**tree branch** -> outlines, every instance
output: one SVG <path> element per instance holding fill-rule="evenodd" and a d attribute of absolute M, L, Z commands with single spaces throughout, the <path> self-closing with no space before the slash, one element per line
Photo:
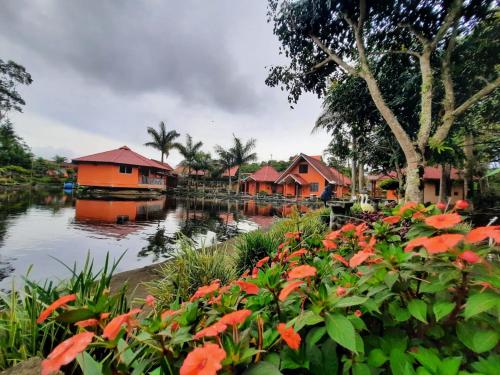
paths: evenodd
<path fill-rule="evenodd" d="M 323 44 L 319 39 L 319 38 L 311 34 L 310 36 L 313 41 L 321 50 L 327 54 L 329 60 L 334 62 L 350 74 L 356 76 L 360 75 L 355 68 L 347 63 L 335 53 Z M 315 67 L 319 65 L 320 67 L 326 65 L 327 61 L 323 60 L 323 61 L 315 65 Z"/>
<path fill-rule="evenodd" d="M 450 9 L 446 16 L 444 21 L 435 36 L 430 43 L 431 50 L 434 50 L 436 48 L 437 44 L 444 36 L 452 25 L 456 23 L 457 18 L 459 15 L 463 4 L 463 0 L 454 0 L 450 7 Z"/>
<path fill-rule="evenodd" d="M 417 58 L 420 58 L 421 55 L 418 53 L 414 51 L 409 50 L 403 51 L 405 50 L 382 50 L 384 51 L 375 52 L 374 54 L 382 55 L 383 54 L 403 54 L 413 56 Z"/>
<path fill-rule="evenodd" d="M 412 26 L 408 24 L 405 24 L 401 23 L 397 25 L 399 26 L 399 27 L 407 29 L 413 35 L 418 39 L 423 46 L 429 45 L 431 41 L 425 37 L 425 36 L 420 33 Z"/>

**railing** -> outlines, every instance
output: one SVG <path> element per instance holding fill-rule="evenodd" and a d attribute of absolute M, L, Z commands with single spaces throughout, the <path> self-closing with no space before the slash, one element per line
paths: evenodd
<path fill-rule="evenodd" d="M 164 179 L 160 178 L 149 177 L 145 176 L 140 176 L 139 184 L 150 185 L 165 185 L 165 183 Z"/>

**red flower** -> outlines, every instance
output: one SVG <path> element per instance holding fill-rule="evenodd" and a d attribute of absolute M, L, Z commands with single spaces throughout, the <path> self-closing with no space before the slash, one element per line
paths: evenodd
<path fill-rule="evenodd" d="M 76 297 L 75 293 L 70 295 L 66 295 L 61 297 L 55 301 L 44 310 L 41 313 L 36 322 L 37 323 L 39 324 L 46 320 L 52 313 L 53 312 L 59 308 L 65 306 L 68 302 L 75 301 Z"/>
<path fill-rule="evenodd" d="M 301 232 L 299 231 L 295 231 L 297 232 L 288 232 L 284 234 L 285 238 L 294 239 L 298 241 L 299 239 L 300 241 Z"/>
<path fill-rule="evenodd" d="M 455 208 L 460 210 L 464 210 L 468 208 L 469 207 L 469 203 L 465 200 L 458 200 L 455 204 Z"/>
<path fill-rule="evenodd" d="M 307 265 L 303 265 L 293 268 L 288 274 L 288 280 L 303 278 L 308 277 L 315 276 L 317 271 L 315 267 Z"/>
<path fill-rule="evenodd" d="M 161 313 L 161 319 L 162 321 L 168 319 L 166 318 L 174 315 L 178 312 L 175 310 L 166 310 Z"/>
<path fill-rule="evenodd" d="M 257 267 L 254 267 L 252 271 L 252 275 L 251 275 L 253 279 L 257 278 L 258 274 L 259 271 Z"/>
<path fill-rule="evenodd" d="M 438 202 L 436 205 L 436 207 L 442 211 L 446 209 L 446 204 L 442 202 Z"/>
<path fill-rule="evenodd" d="M 338 286 L 336 289 L 336 295 L 340 297 L 344 296 L 347 292 L 346 289 L 341 286 Z"/>
<path fill-rule="evenodd" d="M 211 294 L 218 290 L 220 286 L 220 282 L 218 280 L 214 280 L 210 285 L 203 286 L 199 288 L 198 289 L 191 298 L 191 302 L 199 298 L 201 298 L 207 295 L 207 294 Z"/>
<path fill-rule="evenodd" d="M 127 324 L 127 330 L 130 331 L 134 327 L 136 323 L 132 316 L 137 314 L 141 312 L 141 310 L 136 308 L 137 309 L 133 309 L 127 313 L 118 316 L 112 319 L 106 326 L 103 331 L 102 337 L 110 340 L 114 340 L 120 332 L 123 325 Z"/>
<path fill-rule="evenodd" d="M 99 322 L 97 319 L 86 319 L 88 320 L 83 320 L 75 323 L 75 326 L 77 326 L 81 328 L 96 326 L 100 323 Z"/>
<path fill-rule="evenodd" d="M 383 219 L 383 222 L 389 224 L 394 224 L 398 223 L 401 219 L 401 217 L 399 216 L 388 216 Z"/>
<path fill-rule="evenodd" d="M 301 280 L 296 280 L 288 283 L 281 291 L 279 295 L 279 300 L 281 301 L 285 301 L 289 295 L 290 294 L 296 290 L 302 285 L 305 283 Z"/>
<path fill-rule="evenodd" d="M 245 310 L 240 310 L 229 313 L 225 315 L 221 318 L 219 322 L 223 324 L 230 325 L 236 325 L 242 323 L 251 315 L 252 311 L 247 309 L 243 309 Z"/>
<path fill-rule="evenodd" d="M 215 375 L 222 367 L 221 363 L 226 356 L 226 352 L 216 344 L 211 343 L 207 343 L 202 347 L 196 348 L 187 355 L 180 370 L 180 375 Z"/>
<path fill-rule="evenodd" d="M 280 333 L 281 337 L 287 344 L 290 348 L 294 350 L 298 350 L 300 346 L 301 340 L 300 336 L 297 332 L 296 333 L 292 327 L 288 328 L 287 329 L 286 324 L 282 323 L 279 323 L 277 327 L 278 332 Z"/>
<path fill-rule="evenodd" d="M 424 246 L 424 245 L 428 239 L 428 237 L 419 237 L 409 241 L 405 247 L 404 251 L 407 252 L 408 252 L 412 251 L 415 247 L 419 247 Z"/>
<path fill-rule="evenodd" d="M 214 337 L 223 332 L 227 329 L 227 325 L 220 322 L 217 322 L 201 330 L 194 335 L 194 339 L 199 339 L 203 337 Z"/>
<path fill-rule="evenodd" d="M 462 234 L 444 234 L 442 235 L 426 239 L 423 245 L 427 250 L 430 254 L 445 252 L 457 245 L 461 241 L 465 238 Z"/>
<path fill-rule="evenodd" d="M 451 228 L 462 221 L 462 219 L 459 214 L 453 213 L 448 214 L 441 214 L 432 216 L 425 219 L 426 224 L 433 227 L 437 229 L 446 229 Z"/>
<path fill-rule="evenodd" d="M 345 258 L 338 254 L 332 254 L 332 257 L 337 260 L 344 264 L 347 268 L 349 265 L 349 264 L 346 260 Z"/>
<path fill-rule="evenodd" d="M 259 287 L 256 285 L 252 283 L 241 280 L 239 280 L 235 282 L 241 289 L 243 291 L 247 294 L 252 295 L 257 295 L 259 292 Z"/>
<path fill-rule="evenodd" d="M 323 246 L 328 250 L 335 249 L 337 248 L 337 244 L 330 240 L 326 239 L 322 241 Z"/>
<path fill-rule="evenodd" d="M 417 207 L 417 203 L 411 201 L 404 204 L 404 205 L 400 207 L 399 211 L 399 215 L 403 215 L 404 214 L 406 210 L 413 209 Z"/>
<path fill-rule="evenodd" d="M 326 239 L 332 241 L 334 241 L 340 236 L 341 232 L 340 230 L 336 230 L 338 231 L 333 231 L 326 235 L 325 238 Z"/>
<path fill-rule="evenodd" d="M 349 265 L 351 268 L 355 268 L 361 264 L 372 255 L 372 252 L 363 250 L 358 252 L 353 256 L 351 258 L 349 261 Z"/>
<path fill-rule="evenodd" d="M 422 212 L 418 211 L 414 213 L 413 212 L 412 218 L 415 220 L 423 220 L 425 219 L 425 215 Z"/>
<path fill-rule="evenodd" d="M 62 342 L 48 355 L 47 359 L 43 360 L 41 364 L 41 375 L 47 375 L 57 373 L 61 367 L 69 363 L 75 359 L 77 355 L 84 351 L 91 342 L 95 334 L 91 332 L 84 332 L 75 335 L 68 339 Z"/>
<path fill-rule="evenodd" d="M 472 251 L 468 250 L 465 251 L 459 255 L 460 258 L 470 263 L 477 263 L 481 261 L 482 259 L 479 255 Z"/>
<path fill-rule="evenodd" d="M 263 265 L 269 261 L 270 258 L 271 257 L 267 256 L 261 259 L 257 262 L 256 267 L 259 268 L 263 266 Z"/>
<path fill-rule="evenodd" d="M 476 243 L 482 241 L 487 238 L 492 238 L 495 242 L 500 243 L 500 226 L 485 226 L 483 227 L 479 227 L 472 230 L 465 236 L 465 241 L 468 243 Z"/>
<path fill-rule="evenodd" d="M 104 313 L 101 313 L 100 316 L 100 320 L 104 320 L 108 318 L 110 315 L 110 313 L 108 312 Z"/>
<path fill-rule="evenodd" d="M 354 224 L 350 223 L 346 224 L 340 229 L 341 232 L 345 232 L 349 231 L 356 230 L 356 226 Z"/>
<path fill-rule="evenodd" d="M 287 259 L 290 259 L 296 257 L 300 257 L 308 253 L 308 250 L 304 248 L 302 248 L 300 249 L 295 251 L 289 255 Z"/>
<path fill-rule="evenodd" d="M 145 302 L 148 306 L 153 307 L 154 307 L 155 302 L 155 298 L 151 295 L 147 295 L 145 299 Z"/>
<path fill-rule="evenodd" d="M 356 310 L 354 313 L 354 314 L 356 317 L 360 317 L 362 316 L 362 312 L 360 310 Z"/>

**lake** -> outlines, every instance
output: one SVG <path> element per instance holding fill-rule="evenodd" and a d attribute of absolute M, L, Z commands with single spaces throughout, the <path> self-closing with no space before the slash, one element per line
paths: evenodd
<path fill-rule="evenodd" d="M 0 190 L 0 289 L 10 289 L 14 277 L 18 286 L 31 264 L 30 278 L 39 281 L 47 279 L 55 280 L 67 277 L 69 273 L 59 261 L 70 266 L 83 264 L 89 253 L 96 266 L 102 265 L 107 253 L 115 259 L 125 253 L 117 271 L 124 271 L 163 261 L 175 255 L 177 249 L 176 240 L 182 235 L 189 237 L 199 246 L 221 242 L 240 233 L 271 225 L 275 218 L 284 216 L 291 212 L 293 205 L 289 204 L 274 205 L 269 203 L 263 204 L 252 201 L 229 201 L 179 198 L 167 196 L 146 200 L 77 199 L 72 193 L 58 190 Z"/>

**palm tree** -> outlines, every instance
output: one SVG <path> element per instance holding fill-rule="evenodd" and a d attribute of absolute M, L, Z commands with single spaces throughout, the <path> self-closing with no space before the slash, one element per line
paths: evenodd
<path fill-rule="evenodd" d="M 223 167 L 223 171 L 228 170 L 228 171 L 229 172 L 231 168 L 235 165 L 234 162 L 234 157 L 231 151 L 231 149 L 227 150 L 222 147 L 218 145 L 215 146 L 215 151 L 219 157 L 218 161 L 221 165 Z M 230 192 L 231 188 L 231 178 L 230 174 L 228 173 L 229 177 L 228 189 L 228 193 Z"/>
<path fill-rule="evenodd" d="M 238 194 L 240 190 L 240 171 L 243 164 L 249 163 L 254 161 L 258 158 L 256 152 L 252 152 L 256 145 L 256 140 L 252 138 L 245 143 L 240 139 L 233 134 L 234 141 L 233 146 L 230 150 L 233 157 L 235 166 L 239 166 L 238 171 L 237 184 Z"/>
<path fill-rule="evenodd" d="M 149 126 L 147 129 L 148 134 L 150 134 L 152 141 L 145 143 L 145 146 L 149 146 L 155 148 L 161 152 L 161 162 L 164 163 L 164 156 L 168 157 L 170 150 L 176 147 L 175 139 L 181 135 L 177 131 L 173 130 L 167 132 L 165 124 L 162 120 L 159 125 L 159 131 Z"/>
<path fill-rule="evenodd" d="M 188 178 L 192 177 L 191 176 L 191 171 L 195 163 L 195 159 L 196 155 L 200 150 L 203 144 L 202 142 L 193 143 L 192 136 L 186 133 L 186 141 L 185 145 L 177 143 L 174 144 L 174 147 L 178 149 L 179 153 L 185 158 L 180 164 L 188 169 Z"/>
<path fill-rule="evenodd" d="M 212 163 L 212 161 L 210 153 L 206 153 L 201 151 L 195 154 L 194 159 L 192 166 L 192 168 L 196 173 L 197 176 L 200 170 L 201 171 L 207 172 L 210 167 L 211 167 Z M 197 187 L 197 182 L 196 184 L 196 189 Z"/>

